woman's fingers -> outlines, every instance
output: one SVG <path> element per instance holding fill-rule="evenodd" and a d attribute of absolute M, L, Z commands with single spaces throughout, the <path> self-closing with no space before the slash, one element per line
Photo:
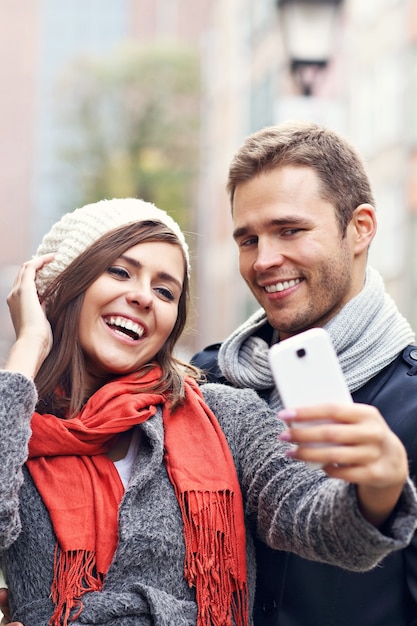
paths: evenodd
<path fill-rule="evenodd" d="M 45 313 L 45 306 L 40 303 L 35 282 L 36 272 L 46 264 L 53 260 L 55 254 L 49 254 L 29 260 L 21 266 L 7 299 L 11 317 L 17 339 L 11 349 L 4 369 L 20 372 L 29 377 L 34 377 L 52 348 L 53 340 L 51 327 Z"/>
<path fill-rule="evenodd" d="M 382 487 L 403 481 L 407 475 L 407 461 L 405 451 L 401 443 L 375 407 L 362 404 L 342 404 L 338 405 L 325 405 L 281 412 L 278 416 L 287 422 L 288 430 L 283 433 L 280 438 L 293 443 L 295 447 L 289 452 L 290 456 L 308 462 L 322 464 L 325 471 L 333 477 L 341 478 L 350 482 L 371 484 L 376 487 Z"/>

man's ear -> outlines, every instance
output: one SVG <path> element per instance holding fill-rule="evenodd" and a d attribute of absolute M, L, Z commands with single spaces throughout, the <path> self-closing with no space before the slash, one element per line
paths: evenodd
<path fill-rule="evenodd" d="M 377 223 L 375 210 L 373 206 L 369 204 L 360 204 L 354 211 L 349 225 L 351 240 L 353 244 L 355 253 L 359 254 L 368 249 L 370 244 L 376 233 L 377 227 Z"/>

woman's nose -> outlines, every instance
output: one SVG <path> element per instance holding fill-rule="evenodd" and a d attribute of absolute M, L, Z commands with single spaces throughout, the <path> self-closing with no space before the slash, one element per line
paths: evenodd
<path fill-rule="evenodd" d="M 151 309 L 153 305 L 153 295 L 151 290 L 143 287 L 139 287 L 132 291 L 127 294 L 127 299 L 130 304 L 134 305 L 147 310 Z"/>

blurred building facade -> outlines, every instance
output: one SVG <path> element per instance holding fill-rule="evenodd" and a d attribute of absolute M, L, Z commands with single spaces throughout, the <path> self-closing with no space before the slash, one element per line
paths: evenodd
<path fill-rule="evenodd" d="M 3 96 L 0 103 L 0 360 L 4 357 L 13 334 L 5 301 L 17 266 L 32 254 L 41 235 L 62 212 L 71 209 L 66 203 L 68 189 L 56 184 L 58 166 L 55 147 L 61 130 L 55 123 L 55 88 L 57 75 L 74 56 L 86 51 L 106 55 L 116 44 L 127 39 L 145 42 L 163 38 L 190 42 L 201 49 L 203 78 L 202 121 L 199 194 L 194 216 L 193 263 L 198 314 L 193 322 L 195 350 L 230 333 L 256 306 L 237 270 L 237 251 L 232 241 L 230 209 L 225 189 L 229 161 L 247 133 L 285 119 L 300 118 L 316 120 L 342 132 L 352 140 L 365 157 L 376 197 L 380 228 L 371 250 L 371 262 L 380 270 L 399 307 L 417 330 L 417 101 L 417 0 L 341 0 L 341 13 L 335 29 L 333 56 L 327 68 L 317 77 L 312 96 L 304 96 L 288 68 L 288 60 L 280 27 L 280 11 L 276 0 L 74 0 L 65 4 L 50 0 L 3 0 L 0 4 L 0 78 Z"/>
<path fill-rule="evenodd" d="M 53 0 L 3 0 L 0 4 L 0 82 L 2 89 L 0 104 L 0 362 L 6 355 L 13 333 L 5 300 L 18 265 L 32 255 L 42 235 L 62 213 L 75 207 L 68 205 L 68 192 L 58 180 L 57 144 L 64 130 L 56 121 L 56 90 L 57 78 L 70 61 L 81 54 L 108 54 L 115 45 L 127 40 L 146 43 L 162 39 L 185 42 L 199 47 L 202 32 L 207 20 L 207 10 L 210 0 L 80 0 L 73 0 L 64 3 Z"/>
<path fill-rule="evenodd" d="M 205 43 L 204 74 L 206 98 L 203 113 L 200 201 L 197 225 L 199 250 L 197 259 L 200 345 L 223 339 L 257 306 L 239 275 L 237 265 L 237 251 L 232 241 L 230 209 L 225 187 L 230 158 L 245 136 L 261 127 L 288 119 L 310 119 L 334 128 L 352 140 L 364 156 L 375 194 L 379 223 L 377 236 L 371 248 L 370 261 L 383 275 L 388 289 L 405 315 L 417 330 L 417 157 L 417 0 L 343 0 L 340 4 L 340 14 L 335 26 L 333 55 L 326 69 L 317 76 L 312 95 L 304 96 L 291 73 L 280 26 L 280 9 L 276 0 L 213 0 Z"/>

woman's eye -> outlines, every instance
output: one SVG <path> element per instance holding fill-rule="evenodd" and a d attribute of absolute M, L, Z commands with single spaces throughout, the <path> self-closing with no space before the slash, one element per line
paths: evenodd
<path fill-rule="evenodd" d="M 158 287 L 154 290 L 158 293 L 165 299 L 171 301 L 175 299 L 174 293 L 173 295 L 172 291 L 167 288 L 163 287 Z"/>
<path fill-rule="evenodd" d="M 107 272 L 110 274 L 119 278 L 129 278 L 129 274 L 127 270 L 122 267 L 117 266 L 113 266 L 108 268 Z"/>

